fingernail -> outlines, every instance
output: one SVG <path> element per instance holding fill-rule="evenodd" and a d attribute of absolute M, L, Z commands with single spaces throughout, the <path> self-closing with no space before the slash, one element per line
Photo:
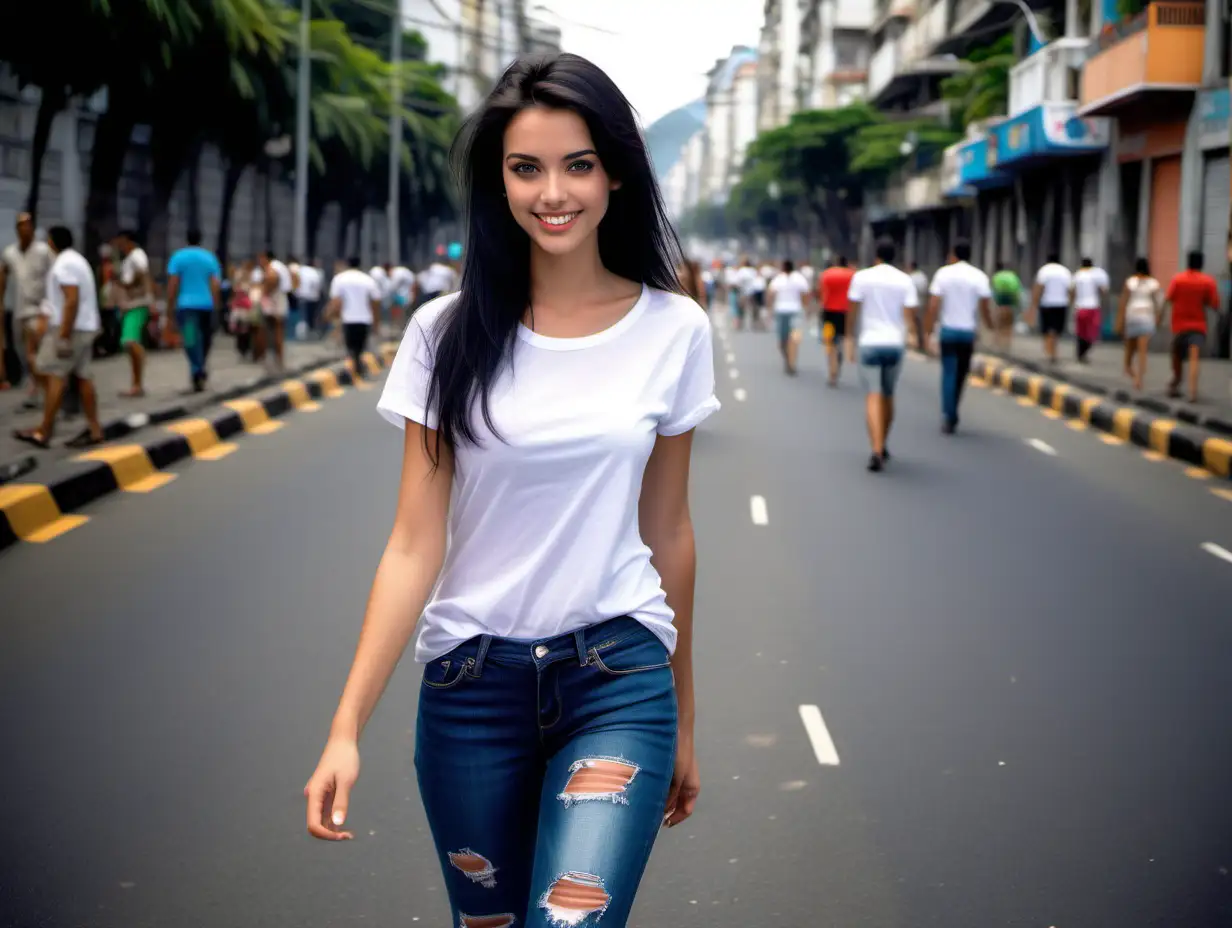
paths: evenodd
<path fill-rule="evenodd" d="M 344 822 L 345 818 L 343 813 L 339 811 L 334 811 L 332 818 L 333 824 L 337 826 L 341 826 Z"/>

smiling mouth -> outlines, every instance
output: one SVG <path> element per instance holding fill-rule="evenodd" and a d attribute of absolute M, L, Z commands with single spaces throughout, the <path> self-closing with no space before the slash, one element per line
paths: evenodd
<path fill-rule="evenodd" d="M 544 214 L 534 213 L 543 228 L 555 231 L 559 231 L 570 227 L 580 214 L 580 210 L 568 213 Z"/>

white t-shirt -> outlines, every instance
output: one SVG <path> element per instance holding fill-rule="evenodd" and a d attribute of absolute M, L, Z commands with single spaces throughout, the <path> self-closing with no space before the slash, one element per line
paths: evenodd
<path fill-rule="evenodd" d="M 123 304 L 123 309 L 144 308 L 152 308 L 153 296 L 152 283 L 149 272 L 150 266 L 147 253 L 141 247 L 135 247 L 122 259 L 120 271 L 120 281 L 126 287 L 131 287 L 136 283 L 140 276 L 144 274 L 144 282 L 140 289 L 133 291 Z"/>
<path fill-rule="evenodd" d="M 849 301 L 861 303 L 859 314 L 860 328 L 858 343 L 860 347 L 906 347 L 906 331 L 905 308 L 918 308 L 919 300 L 915 285 L 907 274 L 890 264 L 882 263 L 856 272 L 852 277 L 848 295 Z"/>
<path fill-rule="evenodd" d="M 352 268 L 335 275 L 331 282 L 329 293 L 331 299 L 339 299 L 341 304 L 340 317 L 343 324 L 373 324 L 372 301 L 379 301 L 382 295 L 378 284 L 370 275 L 357 268 Z"/>
<path fill-rule="evenodd" d="M 472 420 L 483 444 L 456 447 L 446 556 L 435 591 L 424 611 L 415 650 L 416 661 L 425 662 L 480 634 L 529 639 L 558 635 L 626 614 L 644 623 L 672 652 L 676 638 L 672 612 L 639 531 L 638 502 L 643 473 L 657 436 L 688 432 L 716 410 L 711 328 L 705 311 L 687 297 L 644 287 L 640 299 L 618 323 L 599 333 L 582 338 L 551 338 L 519 326 L 511 358 L 493 384 L 488 407 L 500 437 L 491 436 L 476 405 Z M 435 428 L 437 411 L 425 408 L 434 347 L 440 324 L 456 298 L 448 295 L 429 302 L 412 317 L 389 373 L 377 410 L 396 426 L 408 419 Z"/>
<path fill-rule="evenodd" d="M 1126 320 L 1140 324 L 1155 325 L 1159 308 L 1162 291 L 1159 281 L 1152 277 L 1135 275 L 1128 278 L 1125 285 L 1128 291 L 1128 298 L 1126 306 Z"/>
<path fill-rule="evenodd" d="M 320 299 L 323 282 L 323 276 L 320 270 L 310 265 L 301 265 L 298 270 L 299 281 L 296 291 L 297 297 L 304 300 L 313 301 Z"/>
<path fill-rule="evenodd" d="M 49 331 L 57 335 L 57 327 L 62 325 L 65 301 L 63 286 L 74 286 L 78 288 L 78 308 L 74 323 L 74 332 L 94 333 L 100 329 L 100 317 L 94 273 L 84 256 L 72 249 L 67 249 L 57 254 L 48 274 L 46 293 L 45 312 L 49 321 Z"/>
<path fill-rule="evenodd" d="M 8 279 L 12 281 L 15 294 L 12 304 L 15 318 L 22 319 L 38 316 L 45 294 L 48 273 L 54 258 L 48 245 L 44 242 L 35 240 L 23 251 L 15 241 L 0 253 L 0 263 L 6 267 Z M 6 295 L 0 291 L 0 304 Z"/>
<path fill-rule="evenodd" d="M 1074 303 L 1076 309 L 1101 309 L 1101 290 L 1107 290 L 1110 286 L 1110 281 L 1108 275 L 1102 268 L 1096 267 L 1080 268 L 1073 276 Z"/>
<path fill-rule="evenodd" d="M 773 300 L 774 304 L 773 308 L 776 313 L 800 313 L 803 308 L 803 298 L 810 292 L 811 288 L 806 278 L 798 271 L 794 271 L 789 274 L 784 272 L 779 274 L 772 280 L 770 287 L 774 295 Z"/>
<path fill-rule="evenodd" d="M 764 289 L 764 282 L 757 269 L 751 266 L 742 266 L 736 270 L 736 279 L 741 295 L 749 296 Z"/>
<path fill-rule="evenodd" d="M 390 282 L 391 292 L 405 300 L 409 300 L 415 281 L 415 276 L 407 267 L 399 266 L 393 269 L 390 276 Z"/>
<path fill-rule="evenodd" d="M 269 262 L 270 268 L 277 274 L 279 281 L 279 285 L 278 289 L 281 293 L 286 294 L 292 292 L 292 278 L 290 270 L 285 264 L 275 258 Z"/>
<path fill-rule="evenodd" d="M 940 297 L 940 323 L 942 328 L 975 332 L 978 327 L 978 306 L 981 299 L 991 298 L 991 289 L 988 275 L 964 260 L 940 267 L 933 278 L 929 291 L 931 295 Z"/>
<path fill-rule="evenodd" d="M 1041 306 L 1068 306 L 1070 299 L 1070 290 L 1073 280 L 1073 276 L 1069 270 L 1061 264 L 1050 263 L 1042 266 L 1037 273 L 1035 283 L 1042 287 L 1040 302 Z"/>
<path fill-rule="evenodd" d="M 419 274 L 418 281 L 421 292 L 425 294 L 440 294 L 452 292 L 457 289 L 457 273 L 449 265 L 439 262 L 433 262 L 430 266 Z"/>
<path fill-rule="evenodd" d="M 724 285 L 730 288 L 738 288 L 740 283 L 739 269 L 729 266 L 723 270 L 723 281 Z"/>
<path fill-rule="evenodd" d="M 368 273 L 377 284 L 380 289 L 382 297 L 386 296 L 389 292 L 390 283 L 388 274 L 382 266 L 378 265 L 371 268 Z"/>

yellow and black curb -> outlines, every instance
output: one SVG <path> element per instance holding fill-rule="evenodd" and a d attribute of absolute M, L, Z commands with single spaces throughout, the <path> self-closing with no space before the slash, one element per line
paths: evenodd
<path fill-rule="evenodd" d="M 176 475 L 162 471 L 183 459 L 218 460 L 237 448 L 226 439 L 241 433 L 265 434 L 283 427 L 280 418 L 293 411 L 317 409 L 317 400 L 342 394 L 342 386 L 359 383 L 349 359 L 286 381 L 257 397 L 234 397 L 196 416 L 168 422 L 132 443 L 106 445 L 48 467 L 37 482 L 0 484 L 0 550 L 21 541 L 46 542 L 88 520 L 76 512 L 99 498 L 116 491 L 147 493 L 172 481 Z M 374 372 L 391 364 L 397 345 L 385 344 L 378 353 L 369 352 L 364 355 L 365 367 Z"/>
<path fill-rule="evenodd" d="M 994 387 L 999 387 L 1008 393 L 1026 398 L 1041 407 L 1052 410 L 1061 417 L 1080 421 L 1091 427 L 1148 450 L 1207 470 L 1223 478 L 1232 477 L 1232 439 L 1214 435 L 1201 428 L 1140 407 L 1119 403 L 997 358 L 978 355 L 972 360 L 972 372 Z"/>

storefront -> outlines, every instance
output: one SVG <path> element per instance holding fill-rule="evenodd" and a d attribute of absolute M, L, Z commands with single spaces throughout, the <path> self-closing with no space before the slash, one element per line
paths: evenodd
<path fill-rule="evenodd" d="M 973 253 L 977 264 L 989 271 L 1001 260 L 1016 266 L 1017 247 L 1014 217 L 1014 202 L 1011 176 L 997 169 L 990 159 L 991 150 L 987 135 L 980 135 L 951 148 L 953 165 L 945 190 L 946 197 L 971 204 Z"/>
<path fill-rule="evenodd" d="M 1199 145 L 1202 151 L 1202 178 L 1200 247 L 1204 254 L 1206 270 L 1220 281 L 1225 303 L 1230 289 L 1228 246 L 1230 202 L 1232 200 L 1232 165 L 1229 158 L 1229 126 L 1230 94 L 1227 87 L 1201 92 L 1196 103 L 1196 117 L 1199 122 Z"/>
<path fill-rule="evenodd" d="M 1153 276 L 1162 281 L 1168 281 L 1178 271 L 1180 262 L 1182 157 L 1184 149 L 1188 112 L 1171 121 L 1145 124 L 1121 120 L 1117 157 L 1122 166 L 1123 216 L 1133 217 L 1135 234 L 1132 240 L 1134 254 L 1147 256 Z"/>

